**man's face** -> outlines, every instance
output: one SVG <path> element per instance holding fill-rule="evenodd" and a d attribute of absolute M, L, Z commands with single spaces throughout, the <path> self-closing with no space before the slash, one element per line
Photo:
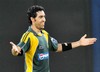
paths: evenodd
<path fill-rule="evenodd" d="M 40 30 L 43 29 L 44 29 L 46 18 L 45 20 L 45 15 L 44 11 L 39 11 L 38 10 L 37 15 L 34 19 L 34 24 L 36 28 Z"/>

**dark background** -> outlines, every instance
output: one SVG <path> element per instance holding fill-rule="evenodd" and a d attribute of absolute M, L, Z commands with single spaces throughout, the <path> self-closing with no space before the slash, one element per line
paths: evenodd
<path fill-rule="evenodd" d="M 90 4 L 89 0 L 0 0 L 0 72 L 23 72 L 24 70 L 24 58 L 23 56 L 19 57 L 16 57 L 12 56 L 11 51 L 11 46 L 8 42 L 12 41 L 17 44 L 19 41 L 22 35 L 27 29 L 29 25 L 28 22 L 26 13 L 28 8 L 32 5 L 35 4 L 42 5 L 45 9 L 47 22 L 45 28 L 50 34 L 52 36 L 58 40 L 58 42 L 71 42 L 79 40 L 85 33 L 86 35 L 87 33 L 88 37 L 92 37 L 91 32 L 90 12 Z M 50 58 L 50 62 L 51 72 L 93 72 L 93 68 L 92 55 L 92 46 L 89 46 L 85 47 L 80 47 L 76 49 L 70 50 L 66 52 L 60 53 L 51 52 Z"/>

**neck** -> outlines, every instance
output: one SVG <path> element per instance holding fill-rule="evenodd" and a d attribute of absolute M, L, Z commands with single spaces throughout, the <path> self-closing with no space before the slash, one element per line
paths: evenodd
<path fill-rule="evenodd" d="M 32 30 L 36 32 L 37 33 L 41 33 L 41 30 L 36 28 L 36 27 L 31 25 Z"/>

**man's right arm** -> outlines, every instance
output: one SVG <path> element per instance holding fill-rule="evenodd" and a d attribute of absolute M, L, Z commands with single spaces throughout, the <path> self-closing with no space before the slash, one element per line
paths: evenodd
<path fill-rule="evenodd" d="M 21 54 L 21 48 L 12 42 L 9 43 L 12 45 L 12 50 L 11 48 L 12 55 L 17 56 L 20 54 Z"/>

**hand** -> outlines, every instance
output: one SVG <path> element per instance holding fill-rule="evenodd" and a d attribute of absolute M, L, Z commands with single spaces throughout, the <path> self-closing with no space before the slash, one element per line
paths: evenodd
<path fill-rule="evenodd" d="M 12 45 L 12 54 L 15 56 L 21 53 L 21 48 L 17 46 L 17 45 L 12 42 L 9 43 Z"/>
<path fill-rule="evenodd" d="M 81 38 L 79 41 L 80 46 L 85 46 L 90 45 L 95 43 L 97 39 L 95 38 L 86 38 L 87 34 L 86 34 L 82 37 Z"/>

